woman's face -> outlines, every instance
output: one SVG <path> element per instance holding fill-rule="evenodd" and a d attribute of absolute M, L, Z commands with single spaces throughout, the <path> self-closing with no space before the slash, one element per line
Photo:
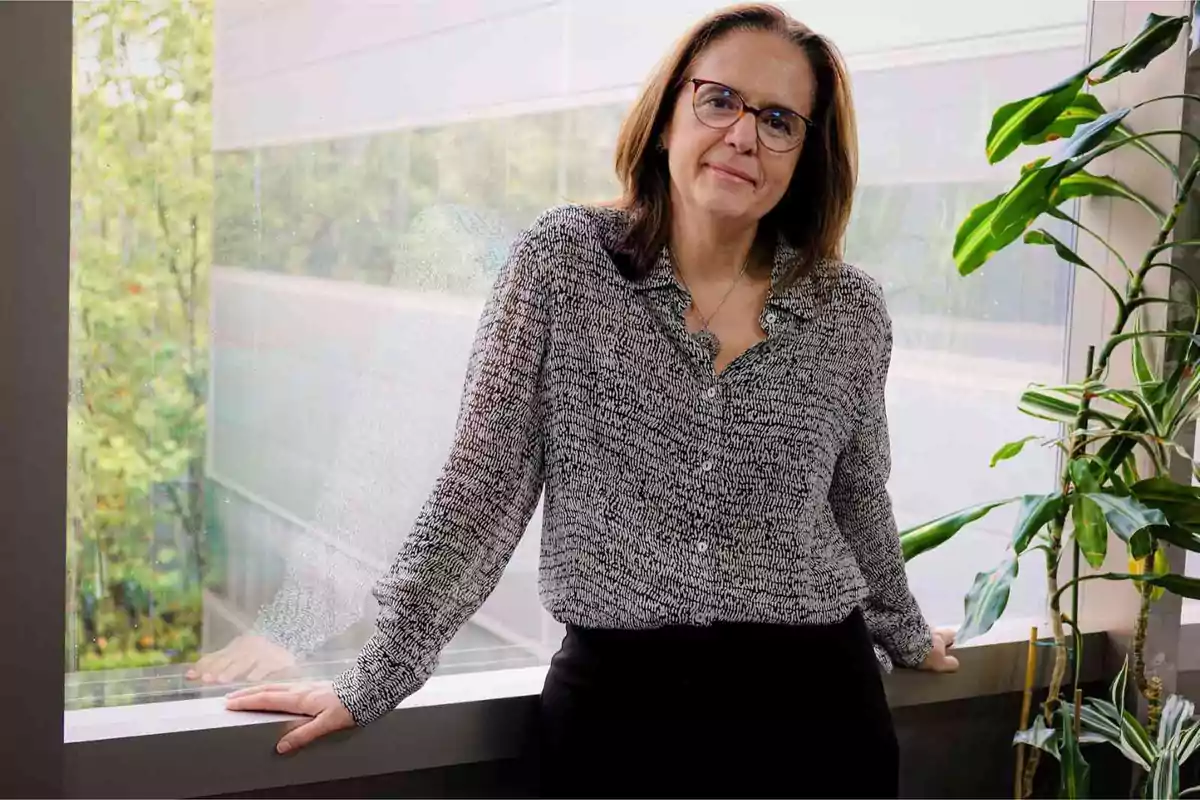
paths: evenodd
<path fill-rule="evenodd" d="M 704 50 L 686 73 L 672 116 L 662 138 L 668 152 L 673 207 L 687 213 L 700 213 L 719 218 L 723 222 L 755 223 L 767 214 L 786 193 L 804 144 L 786 152 L 775 152 L 763 146 L 754 114 L 747 112 L 729 128 L 717 129 L 700 122 L 694 110 L 695 85 L 686 82 L 695 79 L 717 82 L 735 91 L 748 106 L 761 109 L 787 109 L 811 120 L 816 84 L 810 61 L 800 48 L 776 34 L 759 31 L 731 31 Z M 731 100 L 726 92 L 712 101 L 725 107 Z"/>

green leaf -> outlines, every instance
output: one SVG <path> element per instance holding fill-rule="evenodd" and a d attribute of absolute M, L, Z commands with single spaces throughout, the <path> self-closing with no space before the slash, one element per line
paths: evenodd
<path fill-rule="evenodd" d="M 1130 487 L 1131 494 L 1145 505 L 1162 511 L 1173 527 L 1182 527 L 1186 532 L 1194 536 L 1195 532 L 1189 529 L 1200 525 L 1200 487 L 1178 483 L 1167 477 L 1159 476 L 1137 482 Z M 1165 538 L 1169 538 L 1170 534 L 1160 533 Z"/>
<path fill-rule="evenodd" d="M 1101 493 L 1089 493 L 1085 496 L 1101 508 L 1109 527 L 1124 541 L 1129 544 L 1134 558 L 1145 558 L 1151 551 L 1152 542 L 1147 532 L 1150 528 L 1167 526 L 1167 519 L 1161 510 L 1155 509 L 1143 504 L 1133 497 L 1122 497 Z"/>
<path fill-rule="evenodd" d="M 1001 199 L 990 221 L 991 233 L 998 240 L 1011 240 L 1021 233 L 1039 216 L 1051 207 L 1051 199 L 1063 170 L 1059 165 L 1050 165 L 1046 159 L 1039 159 L 1028 165 L 1020 179 Z"/>
<path fill-rule="evenodd" d="M 1200 487 L 1179 483 L 1166 477 L 1156 476 L 1135 483 L 1131 488 L 1134 495 L 1147 504 L 1165 503 L 1175 505 L 1200 506 Z"/>
<path fill-rule="evenodd" d="M 1099 479 L 1088 460 L 1081 458 L 1075 458 L 1068 463 L 1068 471 L 1073 485 L 1077 492 L 1083 493 L 1099 492 Z"/>
<path fill-rule="evenodd" d="M 996 252 L 1010 244 L 1042 214 L 1052 210 L 1054 205 L 1067 200 L 1066 196 L 1059 197 L 1057 185 L 1064 172 L 1060 167 L 1044 168 L 1048 159 L 1044 157 L 1023 166 L 1018 182 L 1006 192 L 975 207 L 960 225 L 956 233 L 953 254 L 960 275 L 967 275 L 979 268 Z"/>
<path fill-rule="evenodd" d="M 1155 536 L 1160 539 L 1190 552 L 1200 552 L 1200 534 L 1188 529 L 1173 525 L 1155 530 Z"/>
<path fill-rule="evenodd" d="M 1058 514 L 1061 509 L 1065 499 L 1061 492 L 1044 495 L 1026 495 L 1022 497 L 1013 534 L 1013 551 L 1019 555 L 1023 553 L 1034 536 Z"/>
<path fill-rule="evenodd" d="M 1081 721 L 1081 727 L 1086 731 L 1090 732 L 1104 741 L 1116 747 L 1120 747 L 1120 725 L 1116 714 L 1109 716 L 1103 710 L 1095 705 L 1097 702 L 1096 698 L 1087 698 L 1080 713 Z M 1063 702 L 1069 714 L 1074 715 L 1073 703 Z"/>
<path fill-rule="evenodd" d="M 1015 229 L 1004 237 L 998 237 L 992 234 L 992 221 L 999 206 L 1006 195 L 1001 194 L 974 208 L 959 226 L 956 234 L 953 252 L 956 267 L 961 275 L 968 275 L 984 264 L 991 255 L 1015 241 L 1020 234 L 1020 229 Z"/>
<path fill-rule="evenodd" d="M 1066 394 L 1043 388 L 1031 388 L 1023 392 L 1020 398 L 1018 408 L 1024 413 L 1037 418 L 1060 423 L 1073 424 L 1080 410 L 1078 401 Z"/>
<path fill-rule="evenodd" d="M 1186 16 L 1169 17 L 1151 13 L 1147 18 L 1140 32 L 1121 49 L 1111 60 L 1099 76 L 1088 81 L 1094 85 L 1106 82 L 1124 73 L 1139 71 L 1144 68 L 1153 60 L 1173 46 L 1188 20 Z"/>
<path fill-rule="evenodd" d="M 1087 196 L 1124 198 L 1140 205 L 1160 220 L 1164 213 L 1149 199 L 1127 187 L 1124 183 L 1111 177 L 1094 175 L 1081 169 L 1061 177 L 1052 199 L 1054 206 L 1066 200 Z"/>
<path fill-rule="evenodd" d="M 1159 382 L 1145 356 L 1143 338 L 1139 337 L 1133 340 L 1132 347 L 1131 361 L 1134 376 L 1143 394 L 1147 394 L 1147 388 Z M 1135 329 L 1140 331 L 1140 323 Z"/>
<path fill-rule="evenodd" d="M 1179 695 L 1173 694 L 1168 697 L 1162 708 L 1157 739 L 1157 743 L 1160 750 L 1166 749 L 1176 737 L 1182 733 L 1184 725 L 1189 722 L 1194 714 L 1195 708 L 1194 703 Z"/>
<path fill-rule="evenodd" d="M 1056 732 L 1053 728 L 1047 726 L 1043 715 L 1038 714 L 1035 718 L 1031 727 L 1027 729 L 1017 731 L 1013 737 L 1013 744 L 1023 744 L 1038 748 L 1048 753 L 1057 759 L 1060 757 Z"/>
<path fill-rule="evenodd" d="M 1121 727 L 1121 748 L 1129 758 L 1148 772 L 1156 756 L 1155 747 L 1142 726 L 1125 708 L 1125 699 L 1127 690 L 1129 667 L 1128 656 L 1124 662 L 1122 668 L 1111 684 L 1110 693 L 1113 710 L 1120 715 L 1119 720 Z"/>
<path fill-rule="evenodd" d="M 1010 459 L 1020 454 L 1026 443 L 1040 438 L 1034 434 L 1015 441 L 1004 444 L 993 456 L 989 466 L 994 468 L 1000 461 Z"/>
<path fill-rule="evenodd" d="M 1179 797 L 1180 769 L 1180 764 L 1175 754 L 1169 750 L 1161 753 L 1151 768 L 1147 786 L 1147 797 L 1157 800 L 1173 800 Z"/>
<path fill-rule="evenodd" d="M 1090 768 L 1079 747 L 1079 743 L 1075 736 L 1073 718 L 1067 715 L 1065 706 L 1058 707 L 1059 722 L 1061 763 L 1060 776 L 1060 797 L 1069 798 L 1083 798 L 1089 796 Z"/>
<path fill-rule="evenodd" d="M 1081 727 L 1097 738 L 1119 749 L 1131 762 L 1138 763 L 1144 759 L 1142 755 L 1122 740 L 1122 727 L 1124 723 L 1124 712 L 1108 701 L 1100 698 L 1088 697 L 1081 712 Z M 1064 703 L 1069 713 L 1074 714 L 1070 703 Z"/>
<path fill-rule="evenodd" d="M 1072 516 L 1074 524 L 1074 535 L 1087 562 L 1094 568 L 1098 568 L 1103 564 L 1107 548 L 1107 527 L 1102 509 L 1086 495 L 1077 495 L 1072 498 Z"/>
<path fill-rule="evenodd" d="M 1049 127 L 1022 141 L 1027 145 L 1037 145 L 1070 137 L 1078 125 L 1089 122 L 1106 113 L 1106 109 L 1094 95 L 1080 92 Z"/>
<path fill-rule="evenodd" d="M 1200 723 L 1190 725 L 1178 734 L 1172 743 L 1171 748 L 1177 755 L 1180 764 L 1185 763 L 1195 752 L 1200 746 Z"/>
<path fill-rule="evenodd" d="M 986 503 L 963 509 L 903 531 L 899 535 L 904 559 L 906 562 L 927 551 L 943 544 L 967 525 L 981 518 L 994 509 L 1012 502 L 1014 498 Z"/>
<path fill-rule="evenodd" d="M 1093 268 L 1077 254 L 1058 239 L 1043 229 L 1039 229 L 1025 234 L 1023 241 L 1028 244 L 1043 245 L 1052 245 L 1059 258 L 1068 262 L 1091 270 Z"/>
<path fill-rule="evenodd" d="M 1160 587 L 1181 597 L 1193 599 L 1200 599 L 1200 578 L 1193 578 L 1173 573 L 1160 574 L 1154 573 L 1135 574 L 1131 573 L 1097 573 L 1086 576 L 1086 580 L 1099 579 L 1113 581 L 1121 581 L 1125 580 L 1146 583 L 1156 587 Z"/>
<path fill-rule="evenodd" d="M 1072 103 L 1084 85 L 1087 71 L 1075 75 L 1035 95 L 1005 104 L 994 113 L 986 141 L 986 155 L 990 164 L 998 163 L 1017 149 L 1025 140 L 1034 139 L 1053 123 Z"/>
<path fill-rule="evenodd" d="M 987 632 L 1002 614 L 1008 602 L 1011 586 L 1018 573 L 1018 563 L 1015 555 L 990 572 L 978 573 L 965 599 L 965 619 L 958 633 L 957 641 L 963 643 Z"/>
<path fill-rule="evenodd" d="M 1200 599 L 1200 578 L 1194 578 L 1172 573 L 1159 575 L 1155 574 L 1136 576 L 1136 579 L 1142 580 L 1181 597 L 1193 599 Z"/>
<path fill-rule="evenodd" d="M 1080 169 L 1090 160 L 1086 155 L 1105 142 L 1120 125 L 1123 119 L 1130 113 L 1131 109 L 1127 107 L 1108 112 L 1090 123 L 1079 126 L 1073 134 L 1043 166 L 1043 171 L 1065 166 L 1070 162 L 1068 169 L 1072 171 Z"/>
<path fill-rule="evenodd" d="M 1129 458 L 1135 446 L 1135 442 L 1128 436 L 1112 436 L 1102 445 L 1096 455 L 1097 460 L 1106 465 L 1107 471 L 1126 470 L 1132 475 L 1135 471 L 1133 463 Z M 1123 433 L 1130 434 L 1147 432 L 1149 425 L 1148 421 L 1138 411 L 1130 411 L 1116 428 Z M 1126 478 L 1129 483 L 1131 478 Z"/>
<path fill-rule="evenodd" d="M 1124 389 L 1106 387 L 1097 391 L 1097 395 L 1131 409 L 1140 411 L 1143 417 L 1151 421 L 1151 431 L 1157 434 L 1158 430 L 1158 421 L 1153 409 L 1146 398 L 1136 391 Z"/>

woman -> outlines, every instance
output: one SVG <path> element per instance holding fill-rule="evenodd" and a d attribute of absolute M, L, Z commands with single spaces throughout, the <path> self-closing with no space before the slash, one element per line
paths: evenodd
<path fill-rule="evenodd" d="M 282 753 L 337 729 L 371 723 L 424 683 L 446 643 L 491 592 L 545 489 L 540 586 L 544 606 L 568 628 L 542 693 L 542 773 L 548 795 L 897 795 L 897 744 L 875 657 L 936 671 L 954 670 L 950 635 L 930 632 L 908 588 L 886 485 L 890 461 L 883 392 L 891 351 L 891 325 L 877 283 L 838 259 L 857 177 L 854 123 L 845 69 L 832 45 L 772 6 L 747 5 L 721 11 L 700 22 L 666 59 L 635 104 L 621 132 L 616 161 L 626 192 L 617 208 L 562 207 L 547 212 L 517 240 L 480 323 L 451 454 L 414 530 L 376 591 L 382 608 L 376 632 L 352 667 L 328 687 L 267 686 L 233 694 L 230 708 L 291 711 L 316 717 L 281 740 Z M 835 753 L 850 748 L 858 768 L 841 771 Z"/>

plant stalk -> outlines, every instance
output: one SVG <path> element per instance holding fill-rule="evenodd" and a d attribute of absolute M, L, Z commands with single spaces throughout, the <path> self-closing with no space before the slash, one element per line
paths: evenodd
<path fill-rule="evenodd" d="M 1022 704 L 1020 715 L 1020 731 L 1029 728 L 1032 705 L 1033 687 L 1037 663 L 1037 651 L 1038 629 L 1035 625 L 1031 628 L 1027 651 L 1027 659 Z M 1027 747 L 1023 744 L 1017 744 L 1015 753 L 1014 796 L 1017 800 L 1021 800 L 1024 796 L 1024 779 Z"/>
<path fill-rule="evenodd" d="M 1058 572 L 1061 562 L 1063 534 L 1070 505 L 1066 503 L 1051 522 L 1049 546 L 1046 551 L 1046 575 L 1051 627 L 1054 641 L 1055 656 L 1046 700 L 1043 704 L 1043 713 L 1047 726 L 1053 728 L 1054 715 L 1068 667 L 1068 657 L 1061 605 L 1061 592 L 1058 579 Z M 1086 445 L 1090 403 L 1090 396 L 1085 394 L 1081 399 L 1073 430 L 1068 456 L 1063 465 L 1061 480 L 1063 496 L 1067 495 L 1071 489 L 1070 465 Z M 1034 779 L 1040 763 L 1040 750 L 1035 749 L 1027 760 L 1023 786 L 1023 797 L 1032 796 Z M 1090 381 L 1096 380 L 1095 374 L 1103 372 L 1094 366 L 1095 348 L 1090 346 L 1087 353 L 1086 371 Z M 1077 582 L 1073 588 L 1073 609 L 1072 624 L 1078 632 Z M 1077 557 L 1073 565 L 1075 573 L 1072 578 L 1078 579 L 1079 562 Z M 1123 327 L 1125 314 L 1123 305 L 1117 322 Z M 1073 545 L 1078 555 L 1078 542 Z"/>
<path fill-rule="evenodd" d="M 1090 363 L 1095 349 L 1089 348 L 1088 381 L 1099 381 L 1106 372 L 1114 347 L 1111 339 L 1123 333 L 1131 312 L 1130 305 L 1143 294 L 1144 282 L 1157 254 L 1168 247 L 1167 242 L 1188 200 L 1189 195 L 1200 171 L 1200 154 L 1197 154 L 1180 183 L 1172 210 L 1162 222 L 1154 243 L 1145 253 L 1127 288 L 1125 301 L 1120 307 L 1110 335 L 1110 340 L 1101 350 L 1095 364 Z M 1047 586 L 1049 594 L 1050 619 L 1054 635 L 1055 660 L 1047 695 L 1043 708 L 1047 724 L 1052 726 L 1054 711 L 1061 698 L 1061 691 L 1067 667 L 1067 655 L 1061 608 L 1061 595 L 1057 574 L 1062 548 L 1062 536 L 1069 504 L 1065 504 L 1051 524 L 1050 546 L 1047 550 Z M 1064 496 L 1071 490 L 1070 463 L 1081 454 L 1081 446 L 1084 442 L 1089 398 L 1085 395 L 1081 401 L 1070 452 L 1063 469 L 1062 485 Z M 1034 778 L 1040 758 L 1036 749 L 1027 762 L 1024 786 L 1025 796 L 1031 796 Z M 1144 655 L 1145 632 L 1139 616 L 1139 629 L 1143 629 L 1139 648 L 1135 642 L 1135 650 Z M 1148 608 L 1148 592 L 1143 594 L 1143 606 Z M 1071 622 L 1078 628 L 1077 609 Z M 1153 693 L 1152 681 L 1147 681 L 1147 688 Z M 1077 584 L 1079 577 L 1077 572 L 1072 578 Z M 1076 561 L 1073 567 L 1079 569 Z"/>

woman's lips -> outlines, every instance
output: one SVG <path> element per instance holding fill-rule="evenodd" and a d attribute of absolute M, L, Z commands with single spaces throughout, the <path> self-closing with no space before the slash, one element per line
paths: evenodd
<path fill-rule="evenodd" d="M 756 185 L 756 181 L 752 177 L 745 173 L 732 167 L 710 163 L 706 165 L 711 169 L 727 177 L 747 183 L 752 186 Z"/>

